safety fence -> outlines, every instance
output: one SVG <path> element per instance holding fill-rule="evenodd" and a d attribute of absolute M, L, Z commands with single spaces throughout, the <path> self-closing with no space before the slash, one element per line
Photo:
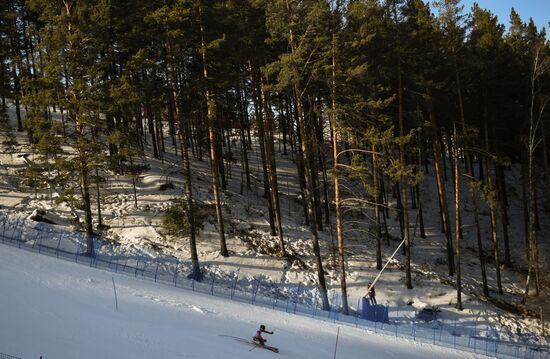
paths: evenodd
<path fill-rule="evenodd" d="M 242 275 L 239 269 L 231 272 L 223 272 L 217 266 L 203 265 L 204 275 L 200 282 L 190 279 L 191 263 L 171 256 L 155 254 L 148 254 L 138 250 L 130 251 L 94 238 L 94 247 L 93 256 L 86 255 L 86 236 L 82 233 L 64 231 L 55 226 L 33 221 L 12 218 L 0 211 L 0 242 L 9 245 L 96 268 L 116 272 L 202 293 L 227 298 L 232 300 L 296 314 L 318 318 L 352 326 L 364 328 L 382 334 L 500 358 L 550 359 L 550 347 L 537 343 L 534 335 L 528 340 L 505 341 L 500 339 L 496 330 L 489 326 L 464 326 L 461 322 L 447 323 L 440 321 L 425 322 L 417 318 L 416 312 L 399 308 L 389 308 L 389 323 L 370 321 L 361 318 L 361 298 L 352 303 L 352 309 L 349 315 L 341 315 L 341 297 L 337 291 L 330 291 L 331 310 L 323 310 L 317 287 L 293 283 L 277 283 L 260 276 L 253 277 Z"/>
<path fill-rule="evenodd" d="M 17 357 L 2 353 L 0 353 L 0 359 L 20 359 L 22 358 Z"/>

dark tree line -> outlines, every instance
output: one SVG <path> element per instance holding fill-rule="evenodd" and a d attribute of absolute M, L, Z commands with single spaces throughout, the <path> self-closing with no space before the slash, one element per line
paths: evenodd
<path fill-rule="evenodd" d="M 228 256 L 221 199 L 231 177 L 231 163 L 240 162 L 242 187 L 252 188 L 251 151 L 256 140 L 261 161 L 261 181 L 272 235 L 277 237 L 281 257 L 289 256 L 284 235 L 275 143 L 295 159 L 305 223 L 309 226 L 323 308 L 329 307 L 319 232 L 331 229 L 335 221 L 344 312 L 348 310 L 346 290 L 345 213 L 367 210 L 373 214 L 370 234 L 376 242 L 376 268 L 382 269 L 382 243 L 389 243 L 389 203 L 395 201 L 406 262 L 406 287 L 412 289 L 411 260 L 415 233 L 425 236 L 420 182 L 433 163 L 442 235 L 444 233 L 448 276 L 456 276 L 458 305 L 461 309 L 461 255 L 462 225 L 474 225 L 484 296 L 491 295 L 486 271 L 495 270 L 497 293 L 503 293 L 500 269 L 526 263 L 525 300 L 531 285 L 540 293 L 540 259 L 538 255 L 538 212 L 550 206 L 550 175 L 547 143 L 550 49 L 545 30 L 537 29 L 532 20 L 525 23 L 512 8 L 508 31 L 491 12 L 475 5 L 466 13 L 458 0 L 437 0 L 437 17 L 426 2 L 419 0 L 155 0 L 6 0 L 0 6 L 0 91 L 4 112 L 7 97 L 14 102 L 18 131 L 25 130 L 37 156 L 31 175 L 47 177 L 60 185 L 68 178 L 78 178 L 73 197 L 83 211 L 86 232 L 92 236 L 94 216 L 101 225 L 101 184 L 111 172 L 130 176 L 134 184 L 139 174 L 147 169 L 142 160 L 147 153 L 160 160 L 170 151 L 182 157 L 194 279 L 200 280 L 201 274 L 195 239 L 191 160 L 209 160 L 221 255 Z M 506 176 L 511 163 L 521 163 L 525 233 L 525 260 L 510 246 L 508 232 L 509 221 Z M 484 201 L 489 208 L 492 248 L 483 248 L 480 209 Z M 473 223 L 466 223 L 458 189 L 461 182 L 468 182 Z M 455 190 L 452 198 L 445 191 L 449 181 Z M 494 268 L 485 260 L 490 250 Z M 99 201 L 92 204 L 94 190 Z M 91 238 L 87 253 L 92 254 Z"/>

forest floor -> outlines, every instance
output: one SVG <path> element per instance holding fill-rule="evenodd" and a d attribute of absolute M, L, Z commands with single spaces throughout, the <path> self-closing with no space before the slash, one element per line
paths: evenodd
<path fill-rule="evenodd" d="M 377 301 L 412 316 L 424 307 L 438 307 L 441 311 L 439 320 L 445 323 L 459 322 L 465 331 L 474 326 L 490 328 L 503 340 L 516 339 L 518 334 L 549 342 L 550 326 L 546 328 L 546 339 L 541 337 L 540 311 L 550 318 L 549 284 L 545 282 L 539 297 L 530 296 L 526 307 L 519 304 L 525 285 L 525 246 L 520 169 L 515 163 L 506 173 L 509 201 L 509 233 L 513 264 L 512 268 L 502 267 L 503 295 L 497 295 L 496 276 L 493 262 L 489 212 L 485 202 L 481 201 L 480 216 L 483 243 L 488 261 L 487 270 L 492 299 L 482 297 L 475 227 L 471 210 L 469 189 L 466 180 L 461 180 L 460 191 L 464 239 L 462 243 L 463 311 L 456 310 L 455 278 L 447 275 L 445 236 L 441 233 L 436 183 L 431 166 L 421 185 L 421 195 L 426 233 L 426 239 L 420 238 L 418 228 L 413 236 L 412 261 L 414 289 L 405 288 L 404 257 L 400 250 L 376 284 Z M 317 282 L 310 232 L 304 220 L 296 168 L 291 152 L 282 155 L 282 142 L 275 143 L 284 237 L 290 251 L 302 259 L 310 269 L 303 270 L 297 262 L 291 263 L 275 255 L 278 239 L 270 235 L 266 200 L 263 196 L 262 170 L 256 141 L 249 154 L 252 186 L 249 191 L 242 183 L 240 160 L 227 167 L 228 177 L 227 189 L 222 195 L 229 258 L 221 257 L 214 211 L 206 216 L 197 244 L 202 267 L 208 271 L 230 272 L 239 268 L 241 275 L 259 276 L 271 281 L 313 284 Z M 160 251 L 188 261 L 190 256 L 187 238 L 177 238 L 163 234 L 162 218 L 172 199 L 183 196 L 184 180 L 179 153 L 166 136 L 166 152 L 162 160 L 153 158 L 148 150 L 144 161 L 151 167 L 138 179 L 136 207 L 131 178 L 111 173 L 100 188 L 103 229 L 101 234 L 104 239 L 119 245 L 122 250 L 141 251 L 148 256 Z M 15 132 L 18 144 L 16 153 L 0 153 L 0 209 L 13 216 L 27 217 L 36 209 L 40 208 L 58 217 L 59 223 L 72 230 L 70 208 L 64 203 L 56 203 L 49 190 L 38 190 L 25 186 L 19 174 L 27 166 L 20 155 L 26 153 L 32 162 L 33 155 L 24 132 Z M 348 214 L 344 221 L 347 263 L 347 284 L 350 305 L 355 306 L 377 274 L 375 255 L 375 239 L 368 233 L 372 223 L 372 213 L 366 211 L 364 215 Z M 336 239 L 334 219 L 331 214 L 331 223 L 319 232 L 328 286 L 331 292 L 340 292 L 339 273 L 334 254 Z M 204 161 L 192 159 L 192 178 L 194 192 L 199 203 L 213 204 L 208 156 L 204 156 Z M 539 212 L 541 228 L 538 235 L 543 274 L 548 273 L 550 255 L 550 213 L 540 205 Z M 400 244 L 400 232 L 393 199 L 389 193 L 390 206 L 387 224 L 392 238 L 382 246 L 384 263 Z M 361 192 L 360 182 L 345 182 L 347 197 Z M 448 202 L 452 204 L 455 196 L 450 171 L 446 186 Z M 15 109 L 11 105 L 8 109 L 11 124 L 15 128 Z M 411 209 L 410 221 L 411 231 L 415 226 L 417 210 Z M 230 150 L 235 158 L 240 158 L 238 140 Z M 499 240 L 502 241 L 502 227 L 499 220 Z M 97 215 L 97 203 L 94 197 L 94 215 Z M 450 204 L 450 216 L 454 219 L 454 210 Z M 548 281 L 548 275 L 542 275 L 541 282 Z"/>

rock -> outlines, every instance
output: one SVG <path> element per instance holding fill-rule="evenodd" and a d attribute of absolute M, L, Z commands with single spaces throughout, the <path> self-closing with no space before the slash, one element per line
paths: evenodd
<path fill-rule="evenodd" d="M 36 209 L 29 215 L 28 219 L 39 222 L 42 222 L 50 224 L 58 224 L 55 217 L 54 216 L 49 214 L 46 210 L 39 208 L 37 209 Z"/>
<path fill-rule="evenodd" d="M 159 187 L 159 191 L 165 191 L 169 189 L 174 189 L 175 187 L 173 183 L 169 182 L 162 184 Z"/>

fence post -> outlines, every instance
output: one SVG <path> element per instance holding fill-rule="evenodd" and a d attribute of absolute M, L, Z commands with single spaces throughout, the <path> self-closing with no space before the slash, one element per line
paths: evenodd
<path fill-rule="evenodd" d="M 458 334 L 456 330 L 457 326 L 457 321 L 455 318 L 454 323 L 454 331 L 453 335 L 454 343 L 454 347 L 456 350 L 456 338 Z"/>
<path fill-rule="evenodd" d="M 237 283 L 239 275 L 240 269 L 239 267 L 238 269 L 235 273 L 234 271 L 234 277 L 231 289 L 230 299 L 233 300 L 234 293 Z"/>
<path fill-rule="evenodd" d="M 2 237 L 2 241 L 4 244 L 5 232 L 6 224 L 7 220 L 6 218 L 3 218 L 3 228 Z"/>
<path fill-rule="evenodd" d="M 21 248 L 22 236 L 22 232 L 20 229 L 19 236 L 16 237 L 16 239 L 18 242 L 18 247 Z"/>
<path fill-rule="evenodd" d="M 289 312 L 289 306 L 293 296 L 293 294 L 291 290 L 292 287 L 289 286 L 289 288 L 287 298 L 287 302 L 285 310 L 287 312 Z"/>
<path fill-rule="evenodd" d="M 141 274 L 143 278 L 145 275 L 145 270 L 149 262 L 149 260 L 144 259 L 143 261 L 144 265 L 142 270 L 141 268 Z"/>
<path fill-rule="evenodd" d="M 253 304 L 254 304 L 255 292 L 256 294 L 257 279 L 254 277 L 253 277 L 251 293 L 251 298 L 250 303 Z"/>
<path fill-rule="evenodd" d="M 315 303 L 313 304 L 312 317 L 315 317 L 318 303 L 319 299 L 319 297 L 318 293 L 316 293 L 315 298 Z"/>
<path fill-rule="evenodd" d="M 59 251 L 60 243 L 62 238 L 62 234 L 60 234 L 56 248 L 56 255 L 58 259 L 59 256 Z"/>
<path fill-rule="evenodd" d="M 156 265 L 154 280 L 156 282 L 157 282 L 157 278 L 159 263 L 159 256 L 157 256 L 156 261 L 157 262 Z"/>
<path fill-rule="evenodd" d="M 261 280 L 258 280 L 258 281 L 254 295 L 254 303 L 257 296 L 257 292 L 258 293 L 260 288 L 262 285 L 263 284 Z"/>
<path fill-rule="evenodd" d="M 179 263 L 179 259 L 178 257 L 175 269 L 174 280 L 174 286 L 177 287 L 177 278 Z"/>
<path fill-rule="evenodd" d="M 215 273 L 213 273 L 212 281 L 211 286 L 211 295 L 214 295 L 214 289 L 215 277 Z"/>
<path fill-rule="evenodd" d="M 360 304 L 361 304 L 362 297 L 361 296 L 358 300 L 358 301 L 355 317 L 355 325 L 357 328 L 358 324 L 358 318 L 360 310 L 362 311 L 362 308 L 360 308 Z"/>
<path fill-rule="evenodd" d="M 138 256 L 136 266 L 134 273 L 135 271 L 135 277 L 137 277 L 137 273 L 139 266 L 140 259 Z"/>
<path fill-rule="evenodd" d="M 33 243 L 32 249 L 34 249 L 35 246 L 40 235 L 40 232 L 38 232 Z"/>
<path fill-rule="evenodd" d="M 302 288 L 302 283 L 299 283 L 298 288 L 295 295 L 294 302 L 294 308 L 293 313 L 295 314 L 296 312 L 298 299 L 299 297 L 300 291 Z"/>
<path fill-rule="evenodd" d="M 12 241 L 16 239 L 17 235 L 16 231 L 17 229 L 17 227 L 19 223 L 19 219 L 17 219 L 14 224 L 12 231 L 12 237 L 10 241 Z"/>

